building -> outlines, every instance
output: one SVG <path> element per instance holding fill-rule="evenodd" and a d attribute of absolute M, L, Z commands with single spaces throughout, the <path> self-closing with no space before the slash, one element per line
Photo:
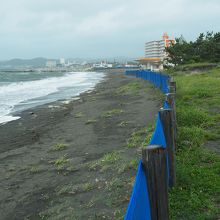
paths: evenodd
<path fill-rule="evenodd" d="M 65 58 L 60 58 L 60 62 L 61 66 L 65 66 Z"/>
<path fill-rule="evenodd" d="M 46 65 L 46 67 L 51 68 L 56 67 L 57 63 L 56 60 L 47 60 Z"/>
<path fill-rule="evenodd" d="M 107 68 L 112 68 L 113 66 L 113 64 L 112 63 L 108 63 L 105 61 L 100 62 L 102 63 L 97 63 L 93 64 L 93 68 L 103 69 L 104 67 L 104 69 Z"/>
<path fill-rule="evenodd" d="M 171 40 L 167 34 L 168 33 L 164 33 L 161 40 L 156 40 L 148 42 L 145 43 L 145 57 L 143 58 L 138 59 L 139 63 L 145 66 L 146 70 L 147 69 L 158 71 L 163 69 L 163 67 L 164 61 L 167 55 L 165 48 L 170 46 L 171 44 L 175 42 L 172 38 Z"/>
<path fill-rule="evenodd" d="M 125 62 L 127 63 L 123 66 L 126 68 L 139 68 L 139 66 L 137 62 L 133 62 L 129 61 L 131 62 Z"/>

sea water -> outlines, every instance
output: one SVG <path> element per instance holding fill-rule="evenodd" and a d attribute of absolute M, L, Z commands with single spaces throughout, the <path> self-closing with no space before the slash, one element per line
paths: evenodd
<path fill-rule="evenodd" d="M 15 120 L 19 118 L 15 113 L 44 104 L 77 96 L 81 93 L 94 88 L 95 85 L 103 79 L 105 73 L 95 72 L 72 72 L 68 73 L 40 72 L 0 72 L 0 125 L 10 121 Z"/>

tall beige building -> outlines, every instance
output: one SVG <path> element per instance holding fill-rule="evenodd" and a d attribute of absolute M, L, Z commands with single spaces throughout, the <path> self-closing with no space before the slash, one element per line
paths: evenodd
<path fill-rule="evenodd" d="M 170 37 L 166 34 L 168 33 L 164 33 L 161 40 L 156 40 L 148 42 L 145 43 L 145 57 L 143 58 L 138 59 L 139 62 L 144 65 L 146 69 L 154 70 L 158 71 L 163 69 L 163 67 L 164 59 L 165 59 L 167 55 L 165 51 L 165 48 L 170 46 L 172 42 L 173 44 L 174 42 L 174 40 L 169 38 Z"/>
<path fill-rule="evenodd" d="M 163 40 L 160 40 L 156 41 L 152 41 L 145 43 L 145 57 L 147 58 L 151 58 L 151 57 L 163 59 L 163 58 L 165 55 L 165 42 Z"/>

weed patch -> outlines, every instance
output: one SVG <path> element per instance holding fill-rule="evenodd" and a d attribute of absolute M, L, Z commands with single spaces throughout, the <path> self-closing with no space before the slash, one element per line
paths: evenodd
<path fill-rule="evenodd" d="M 124 112 L 122 109 L 113 109 L 109 111 L 108 111 L 103 114 L 103 117 L 108 118 L 113 116 L 116 115 L 120 114 Z"/>
<path fill-rule="evenodd" d="M 87 125 L 95 123 L 97 120 L 91 119 L 85 122 L 86 126 Z"/>
<path fill-rule="evenodd" d="M 55 166 L 57 170 L 60 170 L 64 169 L 66 165 L 69 161 L 69 158 L 68 160 L 65 154 L 64 156 L 62 156 L 59 158 L 51 162 L 55 165 Z"/>
<path fill-rule="evenodd" d="M 138 130 L 133 132 L 131 135 L 131 136 L 127 141 L 127 147 L 129 148 L 142 147 L 144 143 L 144 141 L 146 137 L 147 133 L 147 129 L 146 128 L 142 128 Z"/>
<path fill-rule="evenodd" d="M 77 113 L 76 113 L 74 117 L 76 118 L 80 118 L 84 116 L 85 115 L 81 112 Z"/>
<path fill-rule="evenodd" d="M 129 94 L 138 95 L 143 85 L 143 82 L 141 81 L 137 81 L 135 82 L 131 82 L 126 85 L 123 86 L 117 89 L 117 94 Z"/>
<path fill-rule="evenodd" d="M 61 143 L 57 143 L 59 144 L 56 144 L 51 148 L 55 151 L 60 151 L 65 149 L 69 146 L 68 145 Z"/>
<path fill-rule="evenodd" d="M 30 169 L 30 173 L 33 174 L 39 173 L 40 172 L 40 168 L 37 166 L 32 166 Z"/>
<path fill-rule="evenodd" d="M 98 169 L 99 168 L 100 168 L 102 172 L 103 171 L 113 164 L 117 162 L 121 158 L 119 152 L 110 152 L 112 153 L 108 153 L 103 156 L 103 157 L 96 161 L 89 164 L 89 169 L 94 170 Z"/>
<path fill-rule="evenodd" d="M 69 195 L 73 194 L 71 195 L 78 193 L 87 192 L 92 190 L 96 188 L 97 188 L 97 183 L 93 182 L 85 182 L 87 183 L 77 184 L 70 184 L 57 187 L 56 190 L 55 189 L 57 195 Z"/>

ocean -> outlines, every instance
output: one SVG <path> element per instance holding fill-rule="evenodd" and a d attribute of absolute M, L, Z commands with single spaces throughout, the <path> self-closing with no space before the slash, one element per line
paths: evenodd
<path fill-rule="evenodd" d="M 16 113 L 35 107 L 40 105 L 45 104 L 59 100 L 63 100 L 78 96 L 81 93 L 93 89 L 97 83 L 101 81 L 104 77 L 104 73 L 96 72 L 71 72 L 67 73 L 51 72 L 0 72 L 0 124 L 4 124 L 10 121 L 15 120 L 19 118 Z"/>

